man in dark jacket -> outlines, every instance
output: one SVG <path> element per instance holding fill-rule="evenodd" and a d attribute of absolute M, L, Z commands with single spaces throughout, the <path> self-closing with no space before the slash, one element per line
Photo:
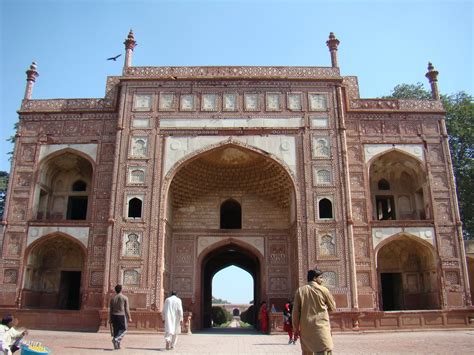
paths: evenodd
<path fill-rule="evenodd" d="M 112 335 L 113 337 L 112 342 L 114 346 L 114 349 L 120 349 L 120 343 L 124 336 L 128 327 L 126 323 L 132 321 L 130 314 L 128 298 L 122 294 L 122 285 L 116 285 L 115 288 L 116 295 L 110 300 L 109 315 L 109 322 L 112 326 L 113 333 Z"/>

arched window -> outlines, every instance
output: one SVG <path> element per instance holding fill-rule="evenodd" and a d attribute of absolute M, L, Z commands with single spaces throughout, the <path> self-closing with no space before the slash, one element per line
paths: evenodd
<path fill-rule="evenodd" d="M 329 199 L 325 198 L 324 198 L 320 200 L 318 204 L 319 216 L 320 219 L 332 219 L 333 217 L 332 203 Z"/>
<path fill-rule="evenodd" d="M 220 209 L 220 229 L 241 229 L 241 219 L 242 217 L 241 206 L 236 200 L 230 199 L 222 203 Z"/>
<path fill-rule="evenodd" d="M 72 187 L 72 191 L 77 192 L 79 192 L 86 191 L 87 187 L 87 184 L 85 182 L 81 180 L 77 180 L 77 181 L 73 183 Z"/>
<path fill-rule="evenodd" d="M 378 185 L 378 189 L 381 190 L 390 190 L 390 185 L 388 181 L 384 179 L 380 179 L 382 180 L 379 180 Z"/>
<path fill-rule="evenodd" d="M 128 204 L 128 217 L 131 218 L 141 218 L 142 216 L 142 204 L 143 204 L 141 199 L 135 197 L 131 199 L 130 200 Z"/>

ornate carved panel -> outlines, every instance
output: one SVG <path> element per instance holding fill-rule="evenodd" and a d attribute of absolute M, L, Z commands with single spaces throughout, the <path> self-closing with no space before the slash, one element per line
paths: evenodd
<path fill-rule="evenodd" d="M 269 247 L 270 251 L 269 260 L 270 264 L 286 264 L 288 259 L 287 254 L 286 245 L 284 244 L 274 244 Z"/>
<path fill-rule="evenodd" d="M 357 280 L 357 286 L 360 287 L 371 287 L 370 274 L 369 272 L 357 272 L 356 276 Z"/>
<path fill-rule="evenodd" d="M 18 280 L 18 269 L 5 269 L 4 271 L 4 275 L 3 282 L 6 284 L 16 284 Z"/>
<path fill-rule="evenodd" d="M 104 272 L 102 271 L 92 271 L 90 272 L 89 283 L 90 287 L 100 287 L 103 285 L 104 281 Z"/>
<path fill-rule="evenodd" d="M 20 155 L 20 162 L 33 162 L 35 157 L 36 148 L 36 144 L 21 144 Z"/>

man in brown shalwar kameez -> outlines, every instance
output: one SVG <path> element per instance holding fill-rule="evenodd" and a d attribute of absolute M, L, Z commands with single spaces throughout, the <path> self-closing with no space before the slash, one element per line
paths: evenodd
<path fill-rule="evenodd" d="M 336 307 L 334 299 L 330 292 L 326 287 L 322 286 L 322 273 L 319 269 L 309 270 L 307 276 L 308 284 L 299 288 L 295 294 L 292 315 L 293 328 L 296 334 L 299 334 L 301 340 L 302 355 L 308 355 L 312 354 L 323 355 L 332 354 L 333 344 L 328 311 L 334 311 Z"/>

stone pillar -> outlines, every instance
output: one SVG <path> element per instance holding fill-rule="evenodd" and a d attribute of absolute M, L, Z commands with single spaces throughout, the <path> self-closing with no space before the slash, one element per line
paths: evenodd
<path fill-rule="evenodd" d="M 434 67 L 430 61 L 428 64 L 428 71 L 425 75 L 428 79 L 430 83 L 431 87 L 432 98 L 435 100 L 440 100 L 440 98 L 437 81 L 438 71 L 434 70 Z"/>
<path fill-rule="evenodd" d="M 134 38 L 134 35 L 132 29 L 131 29 L 126 40 L 124 42 L 126 52 L 125 54 L 124 71 L 129 67 L 132 65 L 132 57 L 133 51 L 135 47 L 137 44 Z"/>
<path fill-rule="evenodd" d="M 330 32 L 329 36 L 329 40 L 326 43 L 329 49 L 331 55 L 331 59 L 332 67 L 338 67 L 337 49 L 340 42 L 335 36 L 333 32 Z"/>
<path fill-rule="evenodd" d="M 33 61 L 31 65 L 30 66 L 29 70 L 26 71 L 27 77 L 27 83 L 25 91 L 24 98 L 26 100 L 30 100 L 32 96 L 33 88 L 36 79 L 39 75 L 36 69 L 37 69 L 37 64 Z"/>

